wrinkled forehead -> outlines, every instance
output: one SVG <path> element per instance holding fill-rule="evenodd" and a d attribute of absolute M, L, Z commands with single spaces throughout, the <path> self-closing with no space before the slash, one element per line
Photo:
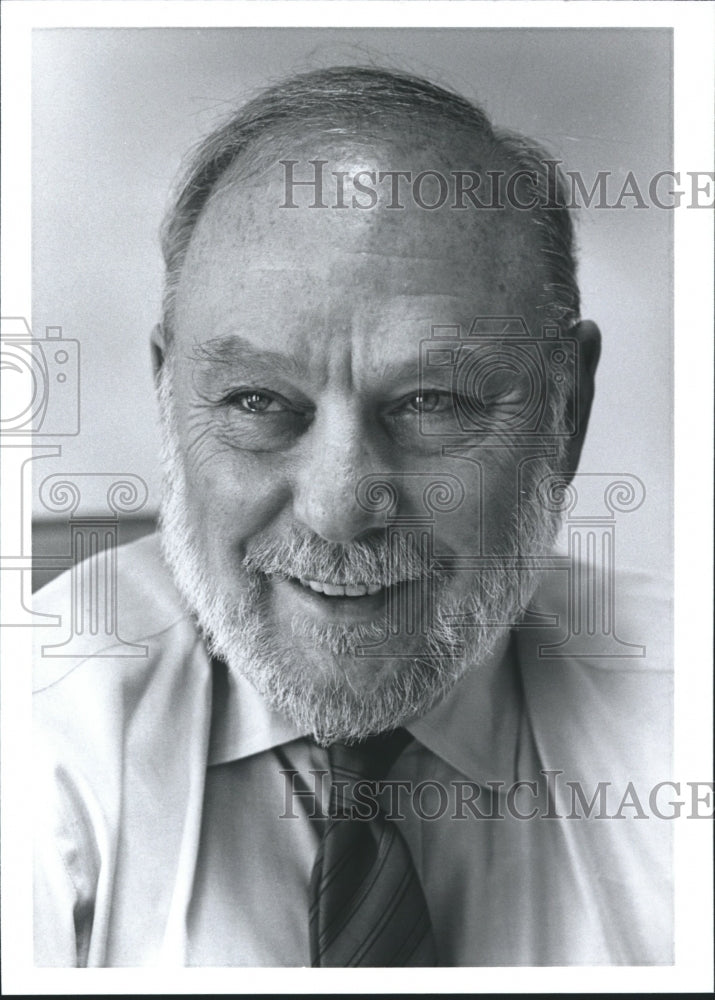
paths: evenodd
<path fill-rule="evenodd" d="M 488 203 L 489 172 L 509 169 L 496 150 L 458 136 L 440 146 L 432 137 L 399 137 L 370 141 L 350 136 L 315 135 L 259 148 L 252 159 L 238 162 L 219 182 L 199 218 L 186 257 L 177 296 L 178 311 L 208 288 L 240 291 L 242 285 L 257 281 L 280 288 L 293 275 L 315 287 L 343 285 L 362 289 L 366 296 L 385 289 L 408 295 L 420 290 L 427 276 L 437 295 L 442 281 L 445 295 L 468 294 L 471 285 L 492 286 L 505 294 L 500 306 L 516 314 L 534 314 L 546 284 L 535 221 L 530 214 L 505 204 L 494 208 L 477 208 L 467 192 L 480 188 L 481 203 Z"/>

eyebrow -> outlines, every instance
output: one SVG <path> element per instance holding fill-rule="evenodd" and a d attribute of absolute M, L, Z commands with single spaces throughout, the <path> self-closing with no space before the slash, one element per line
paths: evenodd
<path fill-rule="evenodd" d="M 246 338 L 235 333 L 194 344 L 186 357 L 199 364 L 207 375 L 218 367 L 249 370 L 253 376 L 271 376 L 280 375 L 289 379 L 308 379 L 310 371 L 303 362 L 292 356 L 268 349 L 258 347 Z M 381 367 L 380 376 L 386 383 L 397 384 L 404 381 L 414 381 L 417 386 L 425 374 L 420 365 L 419 358 Z M 452 368 L 448 367 L 436 373 L 432 370 L 430 382 L 450 381 Z M 437 341 L 436 347 L 443 346 Z"/>
<path fill-rule="evenodd" d="M 248 367 L 254 370 L 264 370 L 273 374 L 278 373 L 290 377 L 306 376 L 306 369 L 298 360 L 290 356 L 274 351 L 257 347 L 244 337 L 234 334 L 221 337 L 213 338 L 202 343 L 196 343 L 188 355 L 189 360 L 195 361 L 205 369 L 216 366 Z"/>

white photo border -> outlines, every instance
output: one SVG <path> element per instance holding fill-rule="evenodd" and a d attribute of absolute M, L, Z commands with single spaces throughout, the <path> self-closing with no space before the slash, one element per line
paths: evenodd
<path fill-rule="evenodd" d="M 2 630 L 2 884 L 3 994 L 65 995 L 379 992 L 383 993 L 708 992 L 713 989 L 713 824 L 684 818 L 676 821 L 676 962 L 672 967 L 500 968 L 419 970 L 199 969 L 36 969 L 31 962 L 31 818 L 25 775 L 30 756 L 29 629 Z M 687 2 L 559 2 L 555 0 L 451 0 L 396 2 L 389 0 L 153 0 L 3 0 L 2 291 L 3 314 L 30 317 L 30 39 L 32 27 L 197 27 L 201 26 L 322 27 L 672 27 L 674 43 L 675 171 L 713 170 L 713 5 Z M 682 207 L 675 209 L 675 500 L 676 780 L 712 781 L 712 565 L 712 495 L 713 247 L 713 214 Z M 19 498 L 3 495 L 3 518 L 9 519 Z"/>

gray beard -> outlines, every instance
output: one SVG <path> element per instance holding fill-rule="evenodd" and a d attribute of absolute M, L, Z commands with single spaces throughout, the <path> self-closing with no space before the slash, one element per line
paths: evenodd
<path fill-rule="evenodd" d="M 159 385 L 159 403 L 162 421 L 164 477 L 160 522 L 162 550 L 176 585 L 204 635 L 210 653 L 222 659 L 231 671 L 248 679 L 270 708 L 287 716 L 301 730 L 325 745 L 338 740 L 352 742 L 399 726 L 424 715 L 452 690 L 471 666 L 487 663 L 509 625 L 518 622 L 539 580 L 535 570 L 517 570 L 506 566 L 498 572 L 475 572 L 467 596 L 450 595 L 447 580 L 426 567 L 421 554 L 404 545 L 390 551 L 386 541 L 338 546 L 297 527 L 289 540 L 259 539 L 250 547 L 243 566 L 247 581 L 239 601 L 216 586 L 188 510 L 186 474 L 174 417 L 170 374 L 166 364 Z M 417 648 L 400 646 L 399 631 L 379 653 L 388 665 L 398 660 L 397 669 L 386 669 L 369 691 L 356 689 L 340 662 L 347 657 L 372 656 L 370 649 L 384 640 L 392 623 L 387 619 L 366 625 L 320 624 L 296 614 L 288 639 L 271 626 L 263 601 L 266 579 L 274 575 L 376 582 L 386 587 L 398 580 L 419 580 L 433 591 L 433 614 Z M 508 557 L 526 554 L 533 558 L 550 550 L 558 529 L 558 520 L 532 500 L 523 508 Z M 543 477 L 554 472 L 558 458 L 533 460 L 532 493 Z M 311 650 L 321 651 L 322 664 L 309 662 Z M 331 654 L 330 667 L 325 668 L 325 653 Z"/>

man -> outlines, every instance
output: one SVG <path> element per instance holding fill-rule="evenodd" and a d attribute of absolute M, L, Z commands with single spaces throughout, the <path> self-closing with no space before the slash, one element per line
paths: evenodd
<path fill-rule="evenodd" d="M 586 431 L 599 352 L 599 330 L 580 318 L 571 222 L 554 163 L 528 140 L 496 131 L 478 107 L 424 80 L 372 69 L 340 68 L 301 75 L 256 97 L 202 144 L 188 168 L 163 230 L 166 277 L 163 320 L 151 337 L 166 454 L 161 534 L 119 552 L 119 623 L 124 640 L 148 647 L 147 659 L 123 658 L 119 649 L 101 647 L 83 660 L 40 660 L 36 688 L 38 780 L 36 962 L 53 965 L 373 965 L 654 964 L 671 960 L 665 823 L 635 823 L 623 803 L 667 774 L 668 679 L 655 659 L 623 660 L 591 643 L 592 658 L 556 651 L 573 622 L 562 565 L 550 553 Z M 45 589 L 40 606 L 58 615 L 72 598 L 65 578 Z M 599 798 L 613 786 L 616 804 Z"/>

